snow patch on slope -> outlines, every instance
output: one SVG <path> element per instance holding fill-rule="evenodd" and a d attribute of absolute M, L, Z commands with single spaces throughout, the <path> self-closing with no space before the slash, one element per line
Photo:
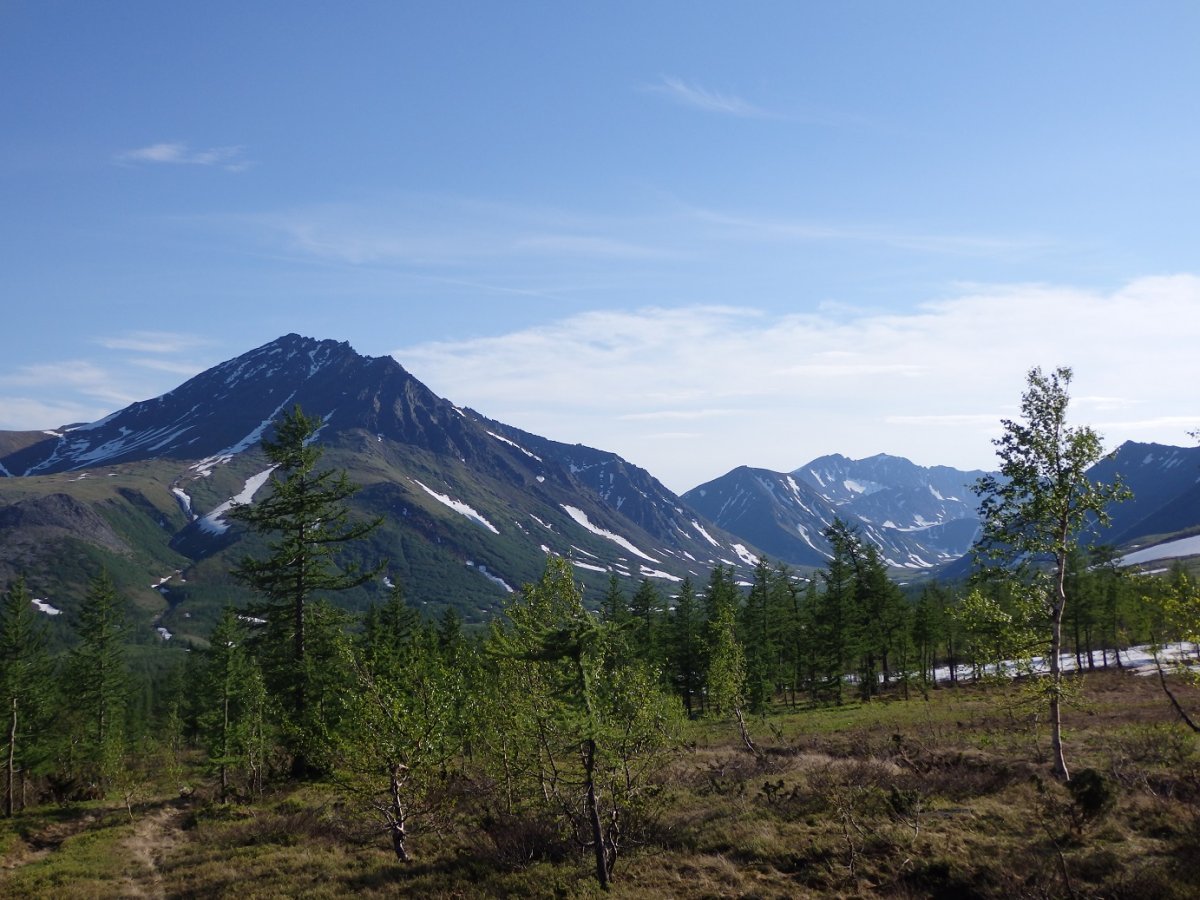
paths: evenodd
<path fill-rule="evenodd" d="M 486 433 L 499 441 L 513 447 L 529 457 L 540 462 L 543 460 L 540 457 L 517 444 L 511 440 L 488 430 Z"/>
<path fill-rule="evenodd" d="M 171 487 L 171 493 L 177 498 L 182 510 L 189 521 L 194 521 L 198 518 L 193 509 L 191 497 L 181 489 L 177 487 Z"/>
<path fill-rule="evenodd" d="M 498 529 L 480 513 L 466 503 L 452 499 L 447 495 L 438 493 L 416 479 L 410 479 L 435 499 L 449 508 L 495 534 L 499 534 Z"/>
<path fill-rule="evenodd" d="M 515 593 L 514 589 L 501 578 L 488 570 L 485 564 L 476 564 L 470 560 L 466 560 L 466 566 L 473 568 L 485 577 L 502 588 L 507 593 Z"/>
<path fill-rule="evenodd" d="M 272 413 L 250 432 L 239 441 L 223 450 L 191 466 L 192 470 L 203 476 L 208 476 L 215 465 L 219 464 L 228 463 L 233 456 L 261 443 L 262 437 L 268 427 L 272 425 L 286 405 L 290 402 L 295 395 L 294 390 Z"/>
<path fill-rule="evenodd" d="M 222 518 L 233 506 L 246 504 L 250 502 L 255 494 L 266 482 L 276 467 L 272 466 L 264 471 L 256 474 L 247 479 L 244 484 L 243 490 L 198 520 L 199 526 L 207 532 L 214 534 L 222 534 L 228 530 L 229 524 Z"/>
<path fill-rule="evenodd" d="M 692 520 L 691 524 L 695 530 L 713 546 L 718 547 L 720 546 L 718 542 L 701 526 L 697 520 Z"/>
<path fill-rule="evenodd" d="M 747 564 L 753 566 L 759 564 L 759 558 L 753 554 L 743 545 L 739 543 L 731 544 L 733 549 L 740 559 Z"/>
<path fill-rule="evenodd" d="M 32 604 L 38 611 L 50 616 L 62 615 L 62 611 L 52 605 L 46 599 L 32 598 Z"/>
<path fill-rule="evenodd" d="M 607 531 L 592 524 L 584 511 L 572 506 L 562 504 L 561 506 L 575 522 L 592 533 L 611 541 L 632 553 L 650 562 L 656 563 L 660 562 L 637 548 L 625 538 L 612 532 Z"/>

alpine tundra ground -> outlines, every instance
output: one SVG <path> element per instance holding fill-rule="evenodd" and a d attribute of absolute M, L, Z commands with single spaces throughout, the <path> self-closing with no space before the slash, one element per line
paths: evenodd
<path fill-rule="evenodd" d="M 644 821 L 625 823 L 630 842 L 614 873 L 614 897 L 1195 897 L 1200 866 L 1200 739 L 1177 719 L 1156 679 L 1111 671 L 1084 675 L 1065 724 L 1075 792 L 1050 778 L 1047 742 L 1032 684 L 968 685 L 844 707 L 788 710 L 749 723 L 762 756 L 747 753 L 732 725 L 690 722 L 685 744 L 657 776 L 658 800 Z M 124 803 L 89 803 L 33 808 L 0 825 L 0 894 L 13 897 L 495 897 L 599 897 L 586 854 L 539 821 L 490 822 L 474 812 L 470 792 L 448 780 L 445 810 L 436 826 L 413 837 L 414 862 L 399 864 L 373 822 L 351 818 L 332 784 L 291 786 L 248 803 L 220 805 L 200 775 L 166 767 L 127 780 Z M 1200 709 L 1200 688 L 1171 681 L 1185 708 Z M 463 785 L 470 779 L 470 760 L 463 762 Z"/>

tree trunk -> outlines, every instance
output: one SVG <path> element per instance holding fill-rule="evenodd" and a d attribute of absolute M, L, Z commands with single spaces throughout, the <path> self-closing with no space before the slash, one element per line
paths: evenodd
<path fill-rule="evenodd" d="M 1050 655 L 1050 668 L 1051 686 L 1049 710 L 1054 773 L 1064 781 L 1068 781 L 1070 777 L 1064 754 L 1061 730 L 1061 711 L 1062 677 L 1060 654 L 1062 645 L 1062 625 L 1066 607 L 1065 580 L 1065 555 L 1060 554 L 1057 563 L 1057 574 L 1055 598 L 1052 613 L 1052 625 Z"/>
<path fill-rule="evenodd" d="M 390 771 L 390 785 L 392 801 L 392 808 L 388 817 L 394 854 L 400 862 L 407 862 L 411 859 L 406 846 L 407 835 L 406 824 L 406 816 L 401 795 L 404 767 L 400 764 L 394 764 Z"/>
<path fill-rule="evenodd" d="M 14 784 L 15 764 L 15 748 L 17 739 L 18 723 L 18 701 L 15 695 L 12 702 L 6 769 L 5 815 L 11 819 L 14 813 L 15 788 Z"/>
<path fill-rule="evenodd" d="M 752 753 L 756 758 L 763 756 L 751 738 L 740 706 L 735 705 L 733 710 L 738 724 L 742 740 L 748 751 Z"/>
<path fill-rule="evenodd" d="M 608 890 L 610 886 L 609 872 L 595 788 L 594 773 L 596 746 L 594 738 L 588 738 L 584 743 L 584 759 L 586 783 L 586 807 L 592 833 L 597 881 L 602 889 Z"/>
<path fill-rule="evenodd" d="M 222 742 L 220 773 L 221 797 L 221 802 L 225 803 L 228 799 L 228 765 L 227 761 L 229 757 L 229 701 L 228 692 L 223 699 Z"/>

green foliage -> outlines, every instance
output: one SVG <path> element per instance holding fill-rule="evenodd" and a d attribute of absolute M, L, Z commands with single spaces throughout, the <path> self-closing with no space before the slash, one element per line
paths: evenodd
<path fill-rule="evenodd" d="M 29 770 L 38 766 L 45 756 L 49 706 L 49 682 L 52 670 L 46 647 L 46 630 L 43 623 L 38 622 L 23 578 L 19 578 L 0 599 L 0 716 L 4 722 L 4 814 L 10 818 L 19 804 L 19 778 L 24 778 Z"/>
<path fill-rule="evenodd" d="M 670 615 L 667 624 L 667 669 L 670 681 L 681 698 L 689 717 L 703 704 L 703 690 L 705 670 L 705 660 L 704 625 L 694 587 L 690 578 L 684 578 L 674 608 Z"/>
<path fill-rule="evenodd" d="M 1004 667 L 1009 662 L 1015 673 L 1028 674 L 1032 669 L 1032 657 L 1038 645 L 1035 613 L 1039 608 L 1039 598 L 1017 585 L 994 581 L 989 584 L 971 589 L 952 612 L 953 621 L 959 625 L 966 639 L 965 656 L 975 667 L 977 672 L 984 671 L 990 665 L 994 667 L 994 674 L 999 677 L 1009 674 Z"/>
<path fill-rule="evenodd" d="M 318 594 L 350 589 L 375 577 L 385 563 L 366 570 L 336 560 L 336 551 L 366 537 L 380 521 L 350 522 L 346 501 L 357 489 L 342 471 L 316 471 L 323 452 L 314 442 L 321 420 L 307 417 L 298 406 L 275 423 L 275 439 L 263 439 L 264 454 L 282 476 L 272 475 L 269 495 L 256 504 L 236 506 L 230 516 L 256 532 L 271 536 L 266 559 L 244 558 L 232 573 L 264 599 L 250 610 L 265 623 L 253 638 L 268 687 L 283 709 L 297 773 L 304 772 L 318 746 L 327 741 L 348 675 L 337 638 L 342 626 L 334 609 L 313 599 Z"/>
<path fill-rule="evenodd" d="M 719 566 L 711 578 L 707 597 L 710 613 L 707 630 L 708 668 L 706 681 L 707 709 L 710 714 L 725 717 L 739 714 L 745 703 L 746 670 L 744 649 L 736 634 L 736 591 L 732 583 L 732 574 L 722 575 Z"/>
<path fill-rule="evenodd" d="M 463 649 L 458 627 L 442 629 L 445 645 L 412 628 L 397 591 L 372 631 L 381 641 L 354 659 L 355 687 L 348 711 L 333 739 L 336 778 L 361 813 L 370 817 L 390 835 L 393 851 L 400 861 L 410 860 L 409 836 L 413 828 L 435 824 L 446 805 L 447 770 L 463 744 L 459 719 L 453 712 L 459 707 L 466 689 L 462 669 L 455 665 L 454 655 Z"/>
<path fill-rule="evenodd" d="M 1072 371 L 1062 366 L 1047 376 L 1037 367 L 1028 372 L 1026 392 L 1021 397 L 1021 421 L 1002 420 L 1004 434 L 994 441 L 1001 464 L 999 473 L 981 478 L 975 488 L 981 499 L 983 530 L 981 559 L 1003 563 L 1039 586 L 1050 625 L 1049 653 L 1051 682 L 1050 719 L 1056 773 L 1065 780 L 1069 775 L 1062 748 L 1060 707 L 1062 627 L 1067 601 L 1066 580 L 1069 554 L 1078 544 L 1080 532 L 1089 522 L 1108 523 L 1108 506 L 1131 496 L 1118 479 L 1111 484 L 1093 483 L 1086 472 L 1105 456 L 1100 436 L 1088 426 L 1068 426 L 1066 420 Z M 1043 571 L 1034 567 L 1048 565 L 1054 570 L 1047 584 Z"/>
<path fill-rule="evenodd" d="M 632 824 L 638 822 L 648 800 L 648 776 L 671 741 L 680 707 L 659 688 L 657 675 L 638 659 L 627 660 L 614 641 L 614 625 L 600 621 L 585 608 L 568 562 L 552 556 L 539 583 L 529 585 L 507 608 L 508 623 L 495 625 L 485 647 L 496 668 L 487 696 L 480 745 L 486 748 L 487 764 L 499 784 L 497 814 L 552 817 L 594 854 L 597 882 L 606 887 Z"/>
<path fill-rule="evenodd" d="M 128 630 L 124 607 L 106 571 L 95 576 L 78 614 L 79 644 L 71 651 L 66 668 L 66 693 L 70 699 L 75 728 L 65 760 L 72 773 L 95 786 L 101 792 L 105 791 L 121 766 L 126 736 L 125 721 L 130 682 L 124 641 Z"/>
<path fill-rule="evenodd" d="M 200 742 L 207 756 L 209 770 L 218 776 L 221 801 L 227 801 L 235 789 L 243 796 L 261 795 L 274 736 L 271 731 L 265 683 L 260 669 L 249 651 L 247 629 L 235 611 L 227 607 L 213 633 L 201 666 L 197 722 Z"/>

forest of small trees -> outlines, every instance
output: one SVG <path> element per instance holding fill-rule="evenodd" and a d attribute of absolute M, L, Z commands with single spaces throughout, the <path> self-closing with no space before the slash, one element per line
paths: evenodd
<path fill-rule="evenodd" d="M 355 619 L 335 606 L 336 592 L 381 574 L 342 566 L 340 550 L 365 535 L 375 523 L 352 520 L 343 501 L 355 490 L 342 473 L 319 470 L 320 448 L 310 440 L 320 423 L 295 410 L 280 421 L 264 449 L 277 468 L 265 500 L 235 512 L 238 520 L 270 541 L 264 557 L 243 560 L 233 572 L 259 599 L 246 609 L 226 608 L 206 647 L 192 647 L 167 674 L 136 675 L 129 658 L 127 607 L 105 572 L 97 572 L 72 624 L 76 642 L 66 653 L 50 653 L 43 624 L 22 579 L 7 586 L 0 609 L 0 701 L 5 711 L 5 814 L 41 802 L 115 796 L 130 804 L 150 771 L 175 773 L 181 787 L 203 780 L 220 803 L 251 800 L 278 783 L 317 780 L 336 786 L 358 828 L 387 834 L 398 860 L 420 856 L 421 839 L 452 815 L 471 822 L 481 840 L 517 860 L 539 853 L 585 853 L 600 885 L 608 885 L 626 849 L 638 844 L 653 818 L 656 793 L 649 775 L 681 750 L 680 726 L 687 717 L 727 722 L 748 754 L 757 754 L 772 713 L 881 699 L 917 702 L 931 691 L 953 690 L 959 682 L 1029 673 L 1031 658 L 1045 656 L 1053 611 L 1025 580 L 986 569 L 969 583 L 906 588 L 893 582 L 877 549 L 840 521 L 825 532 L 833 551 L 825 568 L 803 576 L 761 559 L 748 585 L 719 565 L 703 583 L 625 582 L 614 575 L 604 596 L 584 597 L 567 560 L 549 556 L 542 578 L 512 596 L 501 617 L 480 631 L 465 631 L 452 606 L 434 622 L 408 605 L 398 584 L 385 602 Z M 1181 567 L 1164 577 L 1143 577 L 1118 567 L 1109 552 L 1072 547 L 1063 560 L 1062 649 L 1081 670 L 1122 666 L 1121 648 L 1196 638 L 1200 590 Z"/>

